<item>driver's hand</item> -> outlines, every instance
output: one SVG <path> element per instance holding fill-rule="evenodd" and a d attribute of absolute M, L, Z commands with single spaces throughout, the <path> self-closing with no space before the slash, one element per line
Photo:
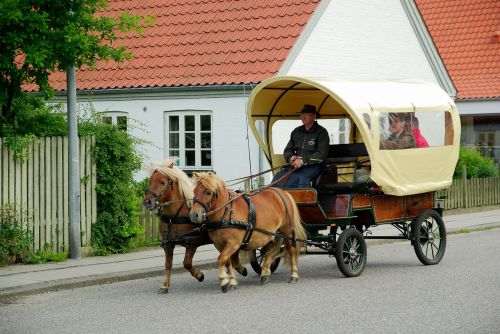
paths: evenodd
<path fill-rule="evenodd" d="M 293 168 L 296 169 L 301 168 L 303 166 L 303 162 L 302 158 L 298 157 L 295 157 L 295 158 L 292 163 Z"/>

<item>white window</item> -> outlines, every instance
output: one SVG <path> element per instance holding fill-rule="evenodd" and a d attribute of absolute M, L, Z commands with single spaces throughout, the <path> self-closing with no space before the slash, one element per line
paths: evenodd
<path fill-rule="evenodd" d="M 175 156 L 180 158 L 179 164 L 181 168 L 202 170 L 211 169 L 212 165 L 212 122 L 211 113 L 206 111 L 171 111 L 165 113 L 165 127 L 166 131 L 165 140 L 165 148 L 166 156 L 171 157 Z"/>
<path fill-rule="evenodd" d="M 102 122 L 108 124 L 113 125 L 117 125 L 121 130 L 126 131 L 127 131 L 127 124 L 128 114 L 127 112 L 113 111 L 112 112 L 108 111 L 106 112 L 102 112 L 100 113 Z"/>

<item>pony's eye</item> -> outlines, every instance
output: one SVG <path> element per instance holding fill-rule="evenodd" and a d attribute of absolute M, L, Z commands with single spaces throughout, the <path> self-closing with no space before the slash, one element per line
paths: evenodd
<path fill-rule="evenodd" d="M 158 182 L 161 184 L 159 185 L 165 185 L 165 182 L 163 181 Z"/>
<path fill-rule="evenodd" d="M 209 191 L 205 191 L 205 195 L 209 196 L 213 193 Z"/>

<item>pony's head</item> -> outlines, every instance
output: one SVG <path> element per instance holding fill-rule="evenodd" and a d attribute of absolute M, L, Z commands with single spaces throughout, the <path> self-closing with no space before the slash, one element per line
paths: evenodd
<path fill-rule="evenodd" d="M 190 211 L 190 218 L 193 223 L 202 223 L 206 218 L 206 213 L 211 210 L 214 209 L 217 202 L 218 194 L 226 190 L 226 185 L 224 181 L 211 172 L 205 172 L 201 173 L 193 173 L 193 177 L 195 182 L 193 206 Z"/>
<path fill-rule="evenodd" d="M 152 210 L 161 204 L 171 200 L 177 197 L 180 201 L 185 200 L 188 207 L 192 206 L 193 193 L 192 188 L 192 183 L 188 176 L 180 169 L 175 164 L 176 158 L 171 158 L 159 163 L 151 163 L 149 170 L 149 187 L 146 191 L 143 201 L 143 206 L 148 209 Z"/>

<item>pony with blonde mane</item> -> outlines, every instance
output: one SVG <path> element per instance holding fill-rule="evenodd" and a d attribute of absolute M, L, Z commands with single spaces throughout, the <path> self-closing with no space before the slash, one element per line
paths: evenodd
<path fill-rule="evenodd" d="M 227 260 L 240 249 L 249 250 L 265 247 L 266 250 L 262 264 L 261 279 L 261 284 L 267 283 L 271 273 L 270 267 L 275 258 L 280 255 L 283 241 L 291 269 L 290 283 L 296 283 L 299 277 L 298 272 L 298 257 L 301 246 L 298 240 L 305 240 L 307 235 L 301 223 L 299 212 L 296 204 L 292 197 L 284 190 L 277 188 L 269 188 L 250 194 L 239 194 L 227 189 L 226 183 L 214 174 L 209 172 L 207 173 L 194 173 L 195 184 L 194 195 L 194 202 L 190 212 L 191 221 L 199 224 L 204 223 L 210 238 L 220 253 L 217 262 L 220 287 L 224 293 L 237 287 L 237 283 L 235 274 Z"/>
<path fill-rule="evenodd" d="M 188 176 L 179 168 L 175 164 L 176 158 L 171 158 L 161 163 L 151 163 L 149 170 L 149 186 L 143 200 L 143 207 L 150 210 L 158 209 L 158 214 L 160 221 L 160 232 L 162 236 L 162 245 L 165 255 L 165 267 L 163 283 L 158 292 L 162 294 L 168 293 L 172 267 L 173 252 L 176 245 L 180 245 L 186 248 L 183 264 L 185 269 L 201 283 L 204 279 L 204 274 L 191 263 L 198 246 L 212 243 L 205 232 L 195 230 L 198 226 L 192 223 L 188 217 L 193 201 L 193 184 Z M 246 268 L 242 267 L 236 254 L 232 259 L 234 267 L 243 275 L 247 276 Z"/>

